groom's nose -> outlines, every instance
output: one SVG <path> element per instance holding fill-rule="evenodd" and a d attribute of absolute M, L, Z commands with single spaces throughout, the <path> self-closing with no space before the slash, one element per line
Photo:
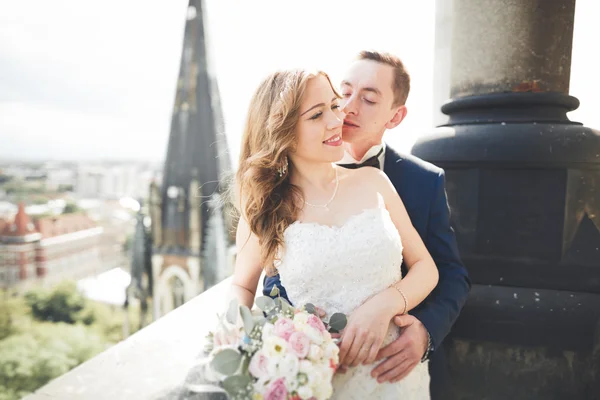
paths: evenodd
<path fill-rule="evenodd" d="M 356 99 L 353 95 L 346 98 L 344 103 L 342 107 L 342 111 L 346 114 L 351 114 L 356 115 L 357 113 L 357 108 Z"/>

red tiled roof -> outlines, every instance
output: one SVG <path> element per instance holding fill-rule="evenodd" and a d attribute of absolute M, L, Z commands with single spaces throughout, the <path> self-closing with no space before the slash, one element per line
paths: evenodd
<path fill-rule="evenodd" d="M 67 214 L 53 217 L 47 217 L 39 219 L 35 222 L 36 230 L 41 233 L 43 238 L 48 238 L 84 230 L 95 228 L 96 226 L 95 222 L 85 214 Z"/>
<path fill-rule="evenodd" d="M 31 233 L 35 233 L 36 231 L 35 227 L 28 216 L 25 211 L 25 207 L 24 203 L 19 203 L 18 211 L 12 223 L 7 223 L 4 227 L 2 231 L 2 236 L 24 236 Z"/>

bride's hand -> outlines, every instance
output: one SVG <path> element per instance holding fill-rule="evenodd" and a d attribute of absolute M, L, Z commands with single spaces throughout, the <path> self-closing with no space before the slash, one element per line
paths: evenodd
<path fill-rule="evenodd" d="M 369 364 L 373 363 L 387 333 L 390 322 L 394 315 L 388 308 L 382 305 L 381 299 L 375 296 L 357 308 L 350 316 L 347 325 L 342 334 L 339 357 L 340 364 L 347 366 L 356 366 L 361 363 L 365 364 Z"/>

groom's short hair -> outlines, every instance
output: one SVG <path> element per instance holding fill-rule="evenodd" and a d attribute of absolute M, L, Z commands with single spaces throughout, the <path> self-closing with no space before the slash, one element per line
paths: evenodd
<path fill-rule="evenodd" d="M 360 52 L 357 58 L 359 60 L 369 60 L 391 66 L 394 72 L 394 81 L 393 85 L 394 99 L 394 106 L 405 105 L 410 89 L 410 77 L 404 66 L 403 62 L 396 56 L 390 53 L 385 52 L 369 51 L 365 50 Z"/>

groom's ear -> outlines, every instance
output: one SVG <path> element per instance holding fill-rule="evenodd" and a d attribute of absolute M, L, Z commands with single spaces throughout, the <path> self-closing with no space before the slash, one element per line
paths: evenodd
<path fill-rule="evenodd" d="M 386 129 L 392 129 L 399 125 L 406 116 L 407 114 L 407 107 L 404 105 L 398 107 L 392 119 L 385 125 Z"/>

